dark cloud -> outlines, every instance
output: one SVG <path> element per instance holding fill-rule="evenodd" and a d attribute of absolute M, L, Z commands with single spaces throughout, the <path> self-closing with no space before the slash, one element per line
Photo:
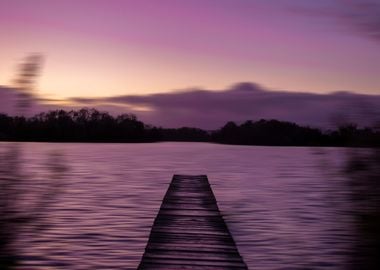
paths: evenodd
<path fill-rule="evenodd" d="M 14 109 L 13 103 L 14 105 L 16 101 L 16 95 L 14 91 L 12 91 L 12 89 L 5 87 L 0 86 L 0 113 L 4 112 L 8 113 L 12 113 Z"/>
<path fill-rule="evenodd" d="M 20 110 L 17 105 L 19 100 L 18 90 L 14 88 L 4 86 L 0 86 L 0 113 L 6 113 L 12 115 L 16 115 L 20 113 Z M 30 101 L 29 104 L 29 108 L 23 112 L 26 115 L 33 115 L 43 110 L 45 110 L 50 107 L 44 105 L 44 104 L 45 103 L 40 101 L 43 100 L 36 96 L 29 96 Z"/>
<path fill-rule="evenodd" d="M 74 98 L 70 101 L 75 101 L 76 105 L 69 108 L 87 106 L 118 113 L 134 113 L 146 123 L 167 127 L 193 126 L 208 129 L 218 128 L 230 120 L 240 122 L 247 120 L 276 119 L 294 122 L 319 127 L 328 127 L 345 122 L 354 122 L 364 125 L 372 124 L 374 119 L 379 119 L 380 95 L 365 95 L 346 92 L 339 92 L 328 94 L 322 94 L 279 91 L 269 91 L 255 84 L 247 83 L 241 83 L 223 91 L 217 91 L 197 89 L 140 96 L 131 95 L 101 98 Z"/>
<path fill-rule="evenodd" d="M 247 83 L 240 83 L 227 90 L 221 91 L 216 91 L 196 89 L 192 90 L 139 96 L 121 96 L 98 99 L 82 99 L 82 105 L 90 105 L 97 104 L 101 107 L 106 104 L 121 108 L 125 105 L 131 111 L 135 113 L 143 120 L 150 123 L 167 127 L 193 126 L 211 129 L 220 127 L 227 121 L 231 120 L 240 122 L 249 119 L 255 120 L 263 118 L 271 118 L 296 122 L 302 124 L 326 127 L 340 121 L 350 121 L 368 124 L 379 114 L 376 108 L 380 108 L 380 96 L 361 95 L 347 92 L 334 93 L 325 95 L 306 93 L 278 91 L 268 91 L 255 84 Z"/>
<path fill-rule="evenodd" d="M 255 120 L 263 118 L 271 118 L 296 122 L 302 124 L 327 127 L 335 121 L 351 121 L 369 124 L 378 114 L 377 108 L 380 108 L 380 96 L 372 96 L 341 92 L 328 95 L 279 91 L 268 91 L 256 85 L 246 83 L 237 85 L 226 91 L 207 91 L 197 90 L 186 92 L 161 94 L 139 97 L 120 97 L 120 102 L 151 107 L 152 111 L 141 114 L 147 121 L 165 126 L 179 126 L 186 125 L 207 128 L 215 128 L 219 127 L 229 120 L 242 121 L 249 119 Z M 118 100 L 114 98 L 114 103 Z"/>

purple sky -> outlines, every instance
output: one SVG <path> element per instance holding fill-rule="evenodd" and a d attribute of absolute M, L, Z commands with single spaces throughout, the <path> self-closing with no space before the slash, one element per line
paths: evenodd
<path fill-rule="evenodd" d="M 30 52 L 42 52 L 46 59 L 42 75 L 38 82 L 37 93 L 41 99 L 59 99 L 70 105 L 72 97 L 96 98 L 131 95 L 144 95 L 177 91 L 181 89 L 199 88 L 220 91 L 242 81 L 254 82 L 271 91 L 280 91 L 328 94 L 334 91 L 351 91 L 364 94 L 380 94 L 380 0 L 193 0 L 189 1 L 171 0 L 54 0 L 1 0 L 0 8 L 0 85 L 9 85 L 14 77 L 16 65 Z"/>

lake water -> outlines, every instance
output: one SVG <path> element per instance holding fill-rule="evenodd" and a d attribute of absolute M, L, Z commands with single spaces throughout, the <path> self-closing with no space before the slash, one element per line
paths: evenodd
<path fill-rule="evenodd" d="M 18 173 L 25 178 L 24 185 L 28 185 L 20 201 L 24 211 L 30 212 L 39 193 L 53 192 L 53 196 L 39 199 L 49 201 L 35 223 L 29 224 L 20 231 L 16 246 L 22 263 L 19 269 L 136 269 L 145 247 L 152 224 L 173 174 L 207 174 L 221 211 L 243 257 L 250 269 L 346 269 L 353 241 L 351 208 L 347 179 L 343 173 L 347 149 L 329 148 L 233 146 L 202 143 L 107 144 L 81 144 L 23 143 L 18 145 L 20 155 L 16 157 L 19 164 Z M 0 143 L 2 152 L 11 150 L 9 143 Z M 3 155 L 3 163 L 9 162 Z M 68 169 L 60 173 L 62 166 Z"/>

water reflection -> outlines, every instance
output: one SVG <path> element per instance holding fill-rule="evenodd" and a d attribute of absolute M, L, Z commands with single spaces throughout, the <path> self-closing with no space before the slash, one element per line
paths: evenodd
<path fill-rule="evenodd" d="M 47 157 L 46 165 L 41 168 L 39 175 L 30 175 L 24 170 L 26 160 L 22 157 L 23 149 L 23 145 L 18 143 L 1 144 L 0 153 L 0 269 L 13 269 L 18 263 L 20 256 L 16 243 L 17 239 L 28 230 L 30 234 L 41 230 L 49 223 L 45 221 L 48 218 L 49 208 L 53 203 L 57 195 L 62 189 L 62 181 L 67 168 L 65 164 L 63 155 L 58 152 L 50 152 Z"/>
<path fill-rule="evenodd" d="M 358 149 L 347 163 L 347 149 L 337 148 L 248 147 L 197 143 L 113 144 L 83 144 L 25 143 L 20 150 L 7 143 L 1 143 L 1 167 L 2 198 L 11 199 L 11 204 L 2 202 L 1 212 L 15 215 L 20 222 L 15 225 L 2 215 L 2 243 L 12 243 L 2 246 L 3 262 L 8 258 L 20 259 L 20 269 L 136 269 L 145 248 L 152 224 L 173 174 L 207 174 L 217 199 L 219 207 L 236 241 L 240 252 L 250 269 L 370 269 L 379 264 L 366 264 L 375 253 L 379 227 L 377 210 L 378 200 L 378 154 Z M 65 169 L 70 160 L 70 170 Z M 17 211 L 5 210 L 14 207 Z"/>
<path fill-rule="evenodd" d="M 375 149 L 349 150 L 349 157 L 346 168 L 346 172 L 350 179 L 349 184 L 351 191 L 352 212 L 354 219 L 353 225 L 356 238 L 353 243 L 353 254 L 351 258 L 351 269 L 380 269 L 380 183 L 379 179 L 380 171 L 380 148 Z"/>

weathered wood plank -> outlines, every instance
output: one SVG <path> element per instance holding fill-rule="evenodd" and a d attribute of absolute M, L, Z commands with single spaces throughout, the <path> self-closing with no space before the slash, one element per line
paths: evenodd
<path fill-rule="evenodd" d="M 217 206 L 217 202 L 207 178 L 205 175 L 195 176 L 174 175 L 171 183 L 166 193 L 158 214 L 154 222 L 146 248 L 138 269 L 143 270 L 148 269 L 191 269 L 195 270 L 200 269 L 208 270 L 239 269 L 248 269 L 242 258 Z"/>

